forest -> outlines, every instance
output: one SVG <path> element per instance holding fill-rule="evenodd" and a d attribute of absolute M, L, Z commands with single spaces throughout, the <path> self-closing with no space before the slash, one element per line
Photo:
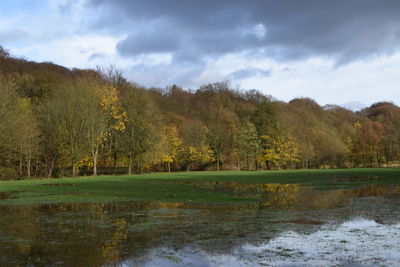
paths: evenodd
<path fill-rule="evenodd" d="M 287 103 L 275 99 L 256 90 L 242 90 L 234 87 L 227 81 L 206 84 L 195 89 L 184 89 L 176 85 L 163 88 L 148 88 L 127 80 L 116 67 L 99 67 L 95 69 L 70 69 L 48 62 L 38 63 L 12 56 L 6 49 L 0 46 L 0 179 L 28 179 L 34 177 L 54 177 L 111 174 L 126 174 L 161 171 L 220 170 L 299 169 L 398 166 L 400 158 L 400 108 L 391 102 L 379 102 L 357 112 L 335 105 L 321 106 L 311 98 L 296 98 Z"/>

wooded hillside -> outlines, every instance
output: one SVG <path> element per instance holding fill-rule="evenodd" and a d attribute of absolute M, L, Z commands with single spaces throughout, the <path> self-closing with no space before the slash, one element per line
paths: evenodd
<path fill-rule="evenodd" d="M 185 90 L 175 85 L 165 88 L 147 88 L 128 81 L 114 68 L 91 70 L 69 69 L 50 63 L 37 63 L 13 57 L 4 48 L 0 47 L 0 179 L 13 179 L 36 176 L 69 176 L 111 173 L 127 173 L 147 171 L 208 170 L 233 169 L 276 169 L 362 167 L 397 165 L 400 157 L 400 107 L 388 102 L 377 103 L 356 113 L 335 105 L 320 106 L 314 100 L 307 98 L 297 98 L 286 104 L 256 90 L 244 91 L 232 88 L 229 82 L 220 82 L 204 85 L 194 90 Z"/>

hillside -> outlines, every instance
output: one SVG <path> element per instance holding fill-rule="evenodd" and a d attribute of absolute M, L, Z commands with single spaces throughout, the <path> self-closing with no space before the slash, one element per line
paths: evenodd
<path fill-rule="evenodd" d="M 275 169 L 397 166 L 400 155 L 400 108 L 392 103 L 380 102 L 356 112 L 334 105 L 321 106 L 310 98 L 297 98 L 286 104 L 256 90 L 245 91 L 234 89 L 227 81 L 203 85 L 195 90 L 186 90 L 176 85 L 165 88 L 147 88 L 128 81 L 116 68 L 92 70 L 69 69 L 50 63 L 38 63 L 13 57 L 4 48 L 0 48 L 0 177 L 4 179 L 18 177 L 79 175 L 151 171 L 243 169 Z"/>

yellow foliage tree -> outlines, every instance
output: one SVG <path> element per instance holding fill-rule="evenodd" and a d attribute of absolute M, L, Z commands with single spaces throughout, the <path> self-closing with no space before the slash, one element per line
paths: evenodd
<path fill-rule="evenodd" d="M 101 80 L 98 77 L 89 75 L 80 79 L 77 84 L 78 87 L 87 92 L 85 102 L 87 118 L 86 122 L 87 124 L 87 136 L 93 163 L 93 175 L 97 175 L 97 161 L 100 147 L 109 137 L 113 131 L 125 131 L 126 114 L 123 110 L 118 98 L 118 92 L 114 86 Z"/>
<path fill-rule="evenodd" d="M 172 125 L 164 127 L 162 134 L 161 148 L 161 152 L 162 150 L 160 157 L 162 162 L 166 164 L 166 169 L 167 169 L 169 173 L 171 169 L 170 165 L 175 161 L 177 157 L 182 144 L 182 139 L 179 137 L 178 132 L 176 127 Z"/>
<path fill-rule="evenodd" d="M 213 155 L 214 153 L 207 144 L 201 144 L 203 145 L 195 146 L 184 146 L 181 151 L 180 156 L 181 159 L 186 166 L 188 172 L 189 170 L 190 172 L 190 167 L 192 163 L 196 162 L 200 163 L 209 162 L 213 159 Z"/>
<path fill-rule="evenodd" d="M 260 159 L 266 163 L 268 168 L 274 167 L 278 169 L 284 167 L 289 168 L 293 168 L 294 163 L 300 162 L 299 155 L 299 149 L 294 137 L 290 134 L 285 132 L 281 132 L 275 136 L 265 135 L 261 136 L 262 142 L 262 154 Z"/>

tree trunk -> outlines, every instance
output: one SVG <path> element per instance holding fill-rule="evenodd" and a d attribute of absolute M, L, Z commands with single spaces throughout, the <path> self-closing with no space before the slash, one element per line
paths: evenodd
<path fill-rule="evenodd" d="M 219 169 L 219 156 L 217 156 L 216 163 L 216 171 L 219 171 L 220 167 Z"/>
<path fill-rule="evenodd" d="M 237 164 L 237 171 L 240 171 L 240 161 L 238 161 Z"/>
<path fill-rule="evenodd" d="M 22 156 L 19 161 L 19 175 L 22 176 L 22 161 L 23 163 Z"/>
<path fill-rule="evenodd" d="M 52 173 L 54 165 L 54 159 L 52 159 L 50 165 L 49 171 L 48 174 L 48 178 L 51 178 Z"/>
<path fill-rule="evenodd" d="M 116 151 L 114 153 L 114 163 L 113 161 L 114 175 L 118 174 L 117 173 L 117 159 L 118 155 Z"/>
<path fill-rule="evenodd" d="M 28 155 L 27 162 L 27 173 L 28 179 L 30 178 L 31 174 L 31 160 L 29 156 Z"/>
<path fill-rule="evenodd" d="M 170 163 L 169 161 L 167 164 L 167 168 L 169 173 L 171 172 Z"/>
<path fill-rule="evenodd" d="M 34 176 L 37 177 L 38 170 L 39 168 L 39 160 L 37 157 L 35 167 L 35 172 Z"/>
<path fill-rule="evenodd" d="M 190 162 L 187 166 L 187 171 L 189 172 L 190 171 L 190 167 L 191 163 Z"/>
<path fill-rule="evenodd" d="M 129 154 L 129 159 L 128 174 L 131 175 L 132 173 L 132 156 L 133 155 Z"/>
<path fill-rule="evenodd" d="M 76 168 L 77 170 L 76 166 L 77 167 L 75 162 L 73 163 L 72 172 L 72 176 L 75 177 L 76 177 Z"/>
<path fill-rule="evenodd" d="M 99 148 L 99 144 L 95 144 L 97 145 L 94 148 L 93 145 L 91 149 L 93 161 L 93 176 L 97 176 L 97 161 Z"/>
<path fill-rule="evenodd" d="M 93 158 L 93 176 L 97 176 L 97 152 Z"/>

